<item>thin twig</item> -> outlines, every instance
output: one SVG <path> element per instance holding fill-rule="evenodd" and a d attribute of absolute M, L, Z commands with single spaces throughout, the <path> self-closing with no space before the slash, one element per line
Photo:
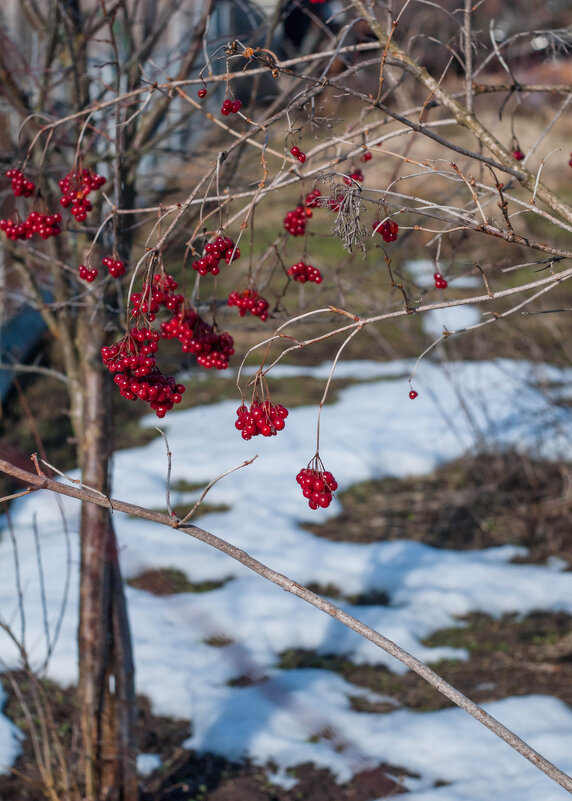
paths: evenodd
<path fill-rule="evenodd" d="M 181 520 L 177 521 L 176 527 L 181 527 L 191 518 L 204 499 L 207 494 L 216 483 L 226 476 L 242 468 L 251 465 L 258 457 L 258 453 L 254 457 L 224 472 L 209 482 L 200 497 L 189 512 Z"/>
<path fill-rule="evenodd" d="M 172 466 L 172 453 L 170 449 L 167 437 L 164 431 L 155 425 L 155 430 L 159 432 L 163 438 L 166 447 L 167 463 L 166 490 L 166 503 L 167 513 L 171 516 L 175 516 L 171 506 L 170 493 L 171 472 Z"/>

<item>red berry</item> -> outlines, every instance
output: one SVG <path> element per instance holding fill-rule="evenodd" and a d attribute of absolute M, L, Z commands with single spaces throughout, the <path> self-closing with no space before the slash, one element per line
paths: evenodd
<path fill-rule="evenodd" d="M 298 205 L 295 209 L 287 212 L 284 219 L 284 226 L 287 231 L 294 236 L 301 236 L 305 233 L 307 217 L 305 209 L 302 205 Z"/>
<path fill-rule="evenodd" d="M 204 88 L 199 89 L 197 94 L 200 99 L 202 99 L 207 96 L 207 89 L 203 87 Z"/>
<path fill-rule="evenodd" d="M 290 152 L 294 157 L 298 158 L 301 152 L 299 147 L 297 146 L 293 146 L 290 151 Z"/>
<path fill-rule="evenodd" d="M 418 397 L 418 392 L 412 389 L 411 389 L 409 393 L 409 398 L 413 400 Z"/>
<path fill-rule="evenodd" d="M 229 99 L 225 99 L 221 107 L 221 113 L 226 116 L 227 116 L 232 112 L 233 108 L 233 103 L 234 102 Z"/>
<path fill-rule="evenodd" d="M 512 154 L 516 161 L 522 161 L 525 157 L 524 153 L 519 149 L 515 149 Z"/>

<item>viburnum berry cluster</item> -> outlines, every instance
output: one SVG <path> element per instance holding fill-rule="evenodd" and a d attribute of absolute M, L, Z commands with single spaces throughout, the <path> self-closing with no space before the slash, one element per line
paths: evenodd
<path fill-rule="evenodd" d="M 313 282 L 319 285 L 322 281 L 323 277 L 319 270 L 311 265 L 304 262 L 305 261 L 300 261 L 289 268 L 287 272 L 292 279 L 300 283 Z"/>
<path fill-rule="evenodd" d="M 14 196 L 19 197 L 31 197 L 35 190 L 35 184 L 26 177 L 23 172 L 17 169 L 10 169 L 5 172 L 7 178 L 11 179 L 11 186 Z"/>
<path fill-rule="evenodd" d="M 103 266 L 108 268 L 108 271 L 111 276 L 115 278 L 119 278 L 126 274 L 126 270 L 125 265 L 122 260 L 116 259 L 110 256 L 106 256 L 102 258 L 102 262 Z"/>
<path fill-rule="evenodd" d="M 322 470 L 321 461 L 316 457 L 306 468 L 302 468 L 297 475 L 296 479 L 302 490 L 304 496 L 308 501 L 309 507 L 314 510 L 318 508 L 327 508 L 330 504 L 333 498 L 333 494 L 338 487 L 338 484 L 331 472 Z"/>
<path fill-rule="evenodd" d="M 448 286 L 448 282 L 443 277 L 440 272 L 435 272 L 433 278 L 434 276 L 434 282 L 435 288 L 440 289 L 446 289 Z"/>
<path fill-rule="evenodd" d="M 98 270 L 82 264 L 79 266 L 78 271 L 80 279 L 84 280 L 90 283 L 94 281 L 98 274 Z"/>
<path fill-rule="evenodd" d="M 237 417 L 235 424 L 236 429 L 240 431 L 244 440 L 249 440 L 254 436 L 261 435 L 267 437 L 274 436 L 285 427 L 285 421 L 289 413 L 287 409 L 281 404 L 275 404 L 268 400 L 262 400 L 258 395 L 248 407 L 243 403 L 236 411 Z"/>
<path fill-rule="evenodd" d="M 291 154 L 296 158 L 297 158 L 300 163 L 305 163 L 305 162 L 307 158 L 305 153 L 301 151 L 299 147 L 297 146 L 293 146 L 290 151 Z"/>
<path fill-rule="evenodd" d="M 204 246 L 205 255 L 192 263 L 192 268 L 197 271 L 200 275 L 204 276 L 210 273 L 215 276 L 220 273 L 219 263 L 223 257 L 227 265 L 241 257 L 240 250 L 236 245 L 232 238 L 225 236 L 217 236 L 214 242 L 208 243 Z"/>
<path fill-rule="evenodd" d="M 305 200 L 306 213 L 308 216 L 308 209 L 316 208 L 321 207 L 322 204 L 320 199 L 321 197 L 321 191 L 315 188 L 307 194 Z"/>
<path fill-rule="evenodd" d="M 220 370 L 228 368 L 229 358 L 234 352 L 234 342 L 232 336 L 226 332 L 218 332 L 216 328 L 202 319 L 195 309 L 188 307 L 183 307 L 172 315 L 171 319 L 161 323 L 161 336 L 165 339 L 177 338 L 181 343 L 183 352 L 195 354 L 198 364 L 208 369 L 214 368 Z"/>
<path fill-rule="evenodd" d="M 105 183 L 106 178 L 88 169 L 77 169 L 70 172 L 58 183 L 62 194 L 60 201 L 61 205 L 65 208 L 69 207 L 72 214 L 79 223 L 86 220 L 88 212 L 92 210 L 92 205 L 88 198 L 89 194 L 93 191 L 100 189 Z"/>
<path fill-rule="evenodd" d="M 239 99 L 233 100 L 227 98 L 223 102 L 221 108 L 221 113 L 225 116 L 238 113 L 242 107 L 242 103 Z M 201 89 L 199 92 L 199 97 L 204 96 L 200 94 Z M 206 96 L 206 89 L 205 94 Z"/>
<path fill-rule="evenodd" d="M 363 173 L 361 169 L 357 169 L 348 175 L 344 176 L 344 183 L 351 186 L 353 181 L 362 182 L 364 181 L 364 177 Z"/>
<path fill-rule="evenodd" d="M 183 295 L 174 291 L 179 287 L 172 276 L 165 274 L 156 274 L 151 282 L 145 280 L 141 293 L 131 293 L 132 317 L 143 316 L 152 323 L 162 306 L 172 313 L 170 319 L 161 323 L 160 337 L 164 339 L 179 339 L 183 352 L 195 354 L 198 364 L 206 368 L 227 369 L 230 355 L 234 354 L 234 342 L 229 333 L 220 332 L 201 318 L 194 308 L 185 305 L 185 300 Z"/>
<path fill-rule="evenodd" d="M 59 225 L 62 219 L 60 213 L 50 214 L 44 214 L 33 210 L 23 222 L 17 222 L 9 218 L 0 220 L 0 229 L 6 234 L 7 238 L 13 241 L 30 239 L 37 235 L 45 240 L 53 236 L 57 236 L 61 233 L 61 229 Z"/>
<path fill-rule="evenodd" d="M 134 400 L 139 399 L 148 403 L 160 419 L 176 404 L 181 402 L 185 387 L 177 383 L 175 377 L 163 375 L 157 367 L 155 355 L 160 337 L 159 332 L 147 327 L 134 327 L 119 342 L 101 349 L 103 363 L 114 376 L 114 380 L 123 398 Z"/>
<path fill-rule="evenodd" d="M 252 288 L 240 292 L 236 290 L 231 293 L 228 298 L 228 306 L 237 306 L 240 316 L 244 317 L 248 311 L 253 315 L 258 317 L 265 322 L 268 318 L 269 302 L 259 294 L 256 289 Z"/>
<path fill-rule="evenodd" d="M 114 377 L 122 396 L 130 400 L 140 399 L 148 403 L 160 419 L 176 404 L 180 402 L 185 386 L 177 383 L 174 377 L 164 375 L 157 366 L 156 355 L 161 339 L 179 339 L 183 352 L 195 354 L 198 364 L 207 368 L 225 369 L 234 350 L 233 338 L 227 332 L 220 332 L 201 318 L 197 311 L 185 303 L 184 296 L 177 293 L 177 283 L 171 276 L 162 272 L 154 275 L 152 280 L 145 280 L 141 292 L 131 294 L 132 317 L 136 317 L 136 323 L 120 341 L 101 350 L 103 362 Z M 171 318 L 161 323 L 160 332 L 149 326 L 146 321 L 152 322 L 162 306 L 171 312 Z M 103 261 L 107 268 L 115 270 L 119 261 L 106 256 Z M 92 271 L 82 265 L 84 280 L 91 280 Z"/>
<path fill-rule="evenodd" d="M 378 220 L 373 223 L 373 230 L 381 235 L 385 242 L 394 242 L 397 238 L 399 228 L 397 222 L 389 218 L 383 222 L 378 221 Z"/>
<path fill-rule="evenodd" d="M 303 236 L 305 233 L 307 221 L 307 213 L 303 205 L 298 205 L 296 208 L 287 212 L 284 218 L 284 228 L 293 236 Z"/>
<path fill-rule="evenodd" d="M 131 293 L 130 300 L 132 307 L 132 316 L 144 315 L 151 323 L 162 306 L 174 313 L 178 312 L 184 301 L 184 296 L 175 292 L 178 285 L 172 276 L 164 274 L 155 274 L 152 282 L 144 281 L 141 293 Z"/>

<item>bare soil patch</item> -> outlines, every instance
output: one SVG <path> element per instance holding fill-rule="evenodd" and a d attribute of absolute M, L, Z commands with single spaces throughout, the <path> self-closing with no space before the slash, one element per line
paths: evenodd
<path fill-rule="evenodd" d="M 512 544 L 526 547 L 530 553 L 522 559 L 534 563 L 544 563 L 548 558 L 557 556 L 572 564 L 572 539 L 570 535 L 570 521 L 572 517 L 572 465 L 538 460 L 512 452 L 504 453 L 486 453 L 464 457 L 440 467 L 430 474 L 406 479 L 389 478 L 371 481 L 354 486 L 339 496 L 343 506 L 343 513 L 319 526 L 310 524 L 305 527 L 318 536 L 333 540 L 368 543 L 386 540 L 405 539 L 423 542 L 434 547 L 461 550 L 483 548 Z"/>

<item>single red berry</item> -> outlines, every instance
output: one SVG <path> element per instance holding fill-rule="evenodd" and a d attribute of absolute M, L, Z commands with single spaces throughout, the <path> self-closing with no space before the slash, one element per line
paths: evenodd
<path fill-rule="evenodd" d="M 204 88 L 199 89 L 197 95 L 198 93 L 198 97 L 202 99 L 207 96 L 207 89 L 203 87 Z"/>
<path fill-rule="evenodd" d="M 412 389 L 409 393 L 409 398 L 413 400 L 418 397 L 418 392 Z"/>
<path fill-rule="evenodd" d="M 301 152 L 299 147 L 297 146 L 293 146 L 290 151 L 290 153 L 297 159 Z"/>
<path fill-rule="evenodd" d="M 519 149 L 515 149 L 512 154 L 516 161 L 522 161 L 525 157 L 524 153 Z"/>
<path fill-rule="evenodd" d="M 367 162 L 372 159 L 372 152 L 365 150 L 360 157 L 360 161 L 365 162 Z"/>
<path fill-rule="evenodd" d="M 305 163 L 306 159 L 307 158 L 305 153 L 302 152 L 301 151 L 297 157 L 300 163 Z"/>

